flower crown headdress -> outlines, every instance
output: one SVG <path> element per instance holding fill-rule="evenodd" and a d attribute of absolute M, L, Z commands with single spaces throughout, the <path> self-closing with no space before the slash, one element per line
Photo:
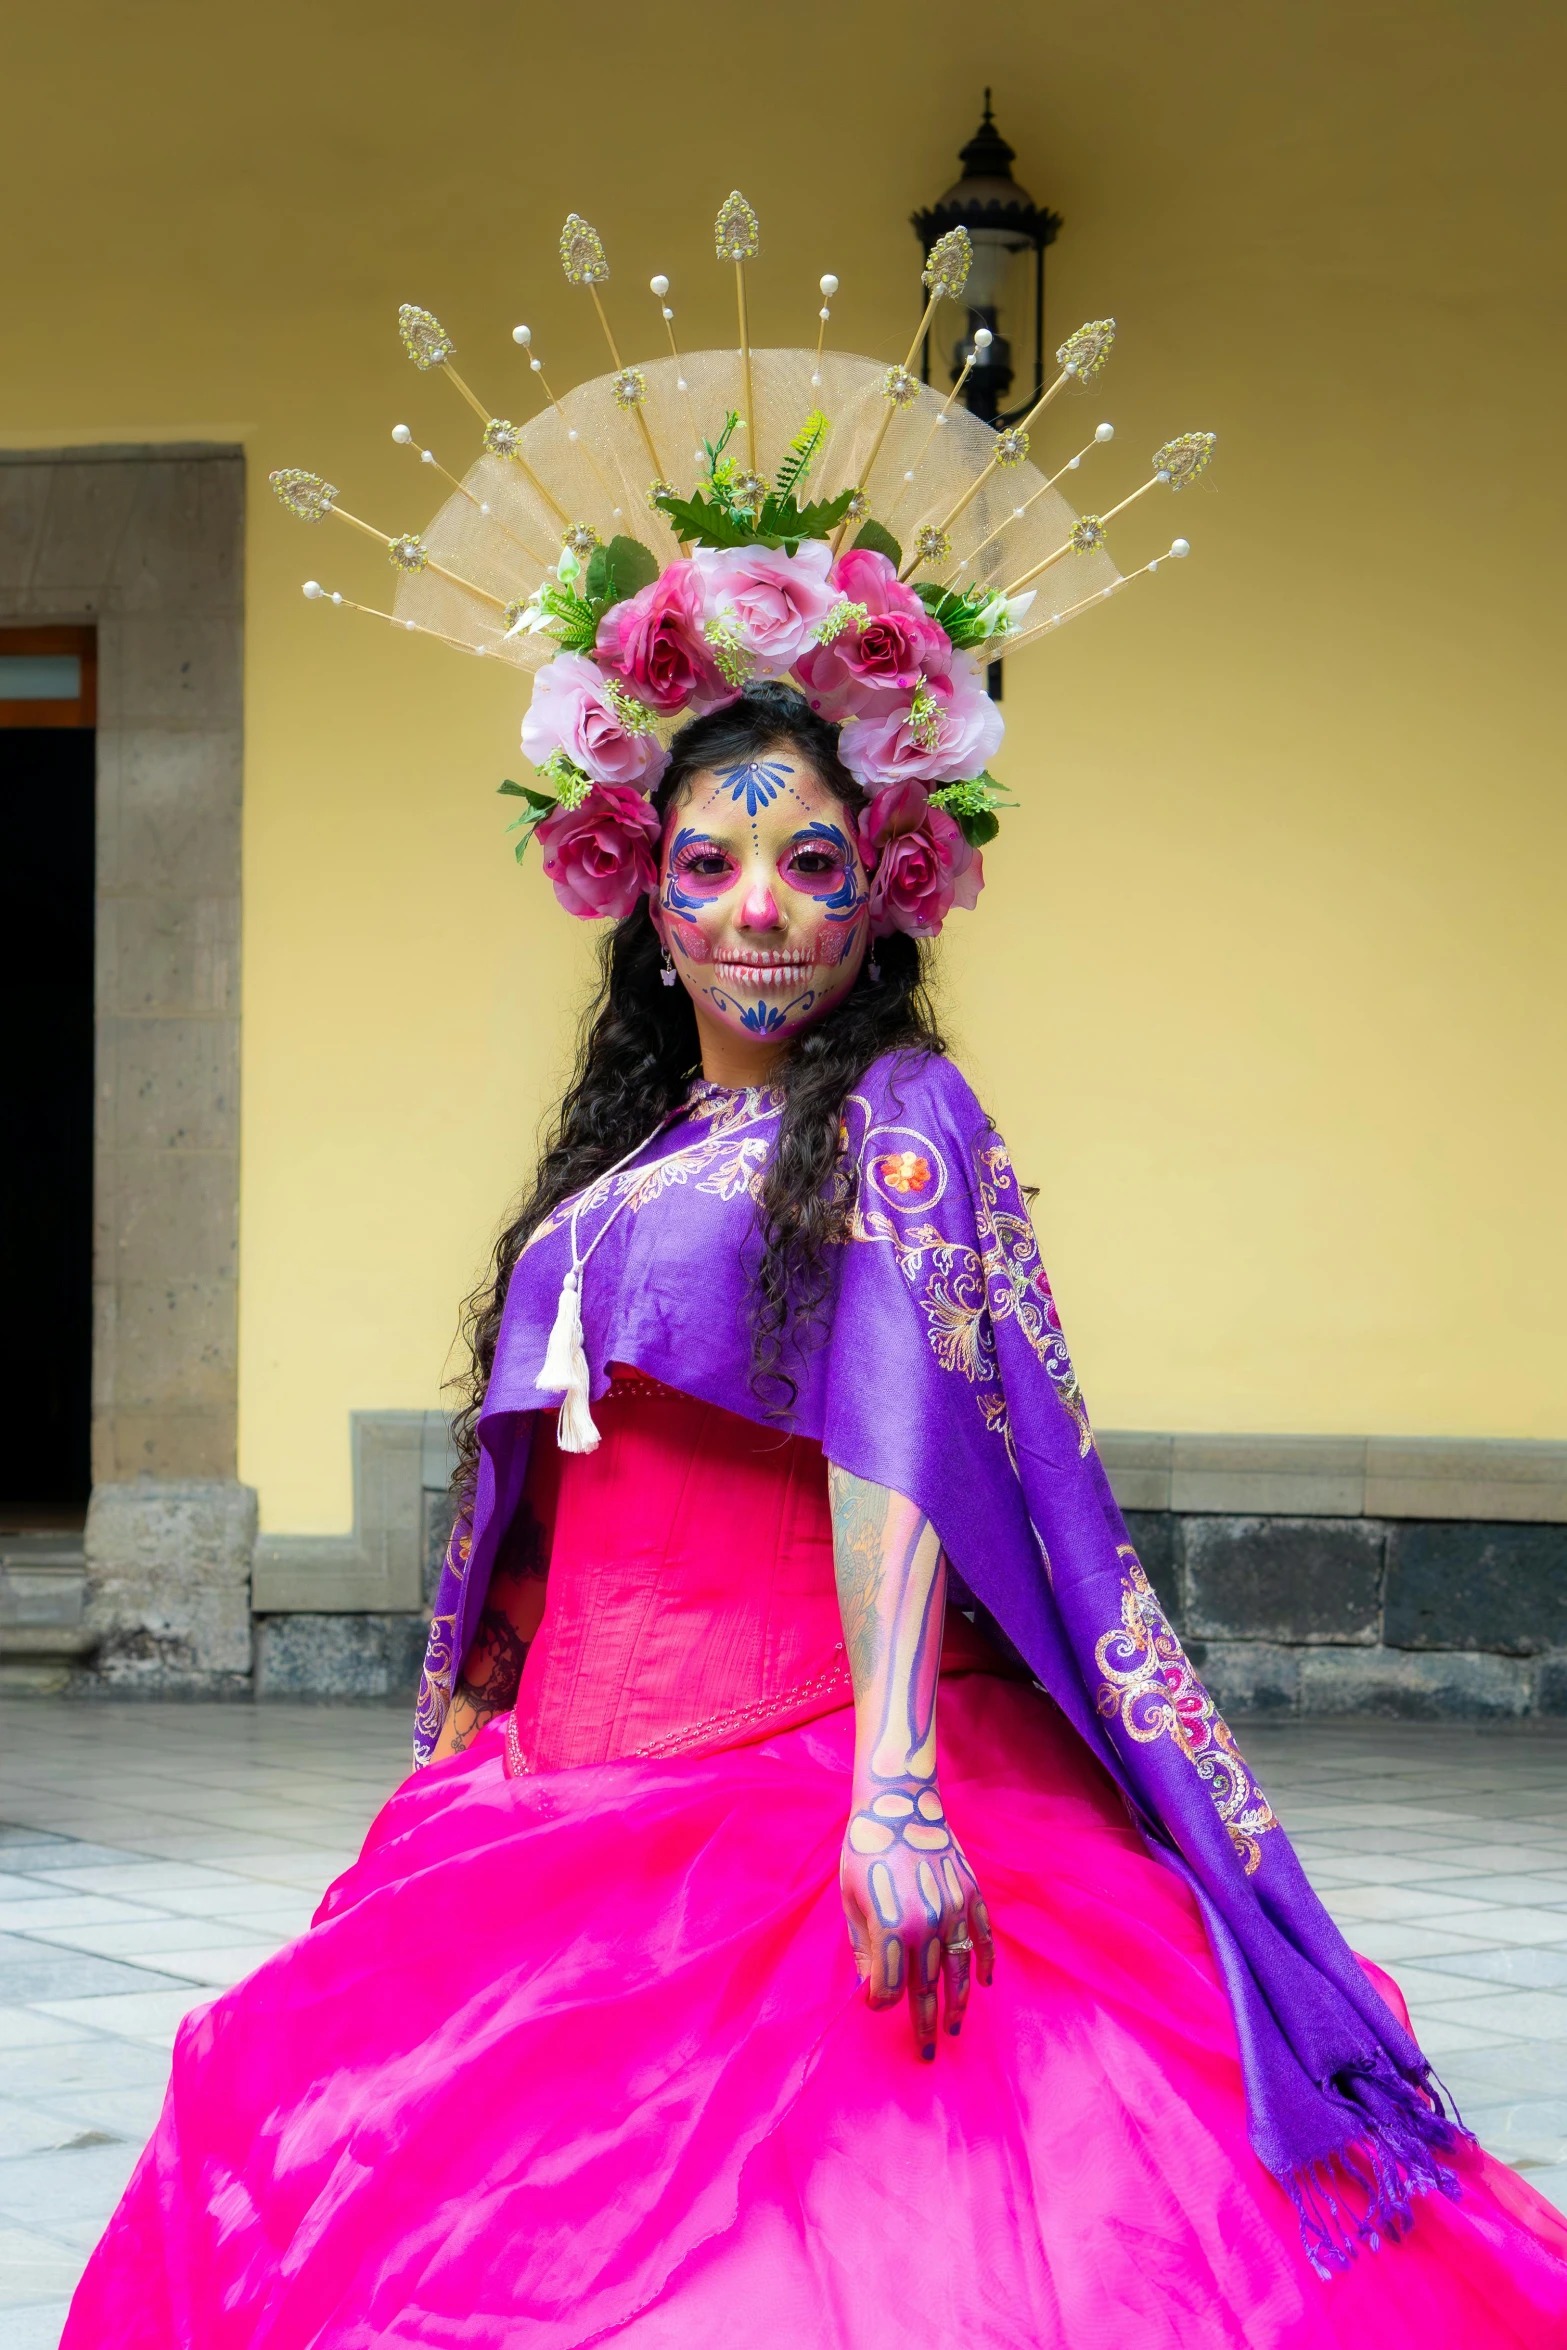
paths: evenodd
<path fill-rule="evenodd" d="M 1059 372 L 1020 423 L 998 431 L 958 405 L 965 378 L 992 338 L 981 327 L 951 394 L 942 399 L 912 369 L 939 303 L 961 298 L 972 254 L 960 227 L 935 243 L 922 271 L 926 310 L 903 361 L 892 365 L 826 348 L 836 277 L 824 276 L 815 350 L 752 348 L 745 271 L 760 249 L 757 215 L 736 191 L 716 216 L 716 257 L 735 268 L 739 349 L 680 354 L 666 276 L 650 280 L 669 355 L 625 365 L 601 295 L 611 271 L 597 231 L 572 213 L 559 239 L 566 280 L 588 290 L 607 341 L 613 369 L 557 397 L 526 325 L 513 329 L 545 401 L 524 425 L 493 415 L 455 369 L 455 344 L 431 312 L 404 304 L 398 327 L 415 368 L 442 371 L 482 424 L 482 451 L 461 479 L 420 449 L 451 493 L 423 532 L 389 536 L 344 510 L 334 484 L 292 467 L 269 476 L 282 503 L 308 523 L 333 515 L 383 543 L 398 579 L 390 613 L 307 583 L 304 593 L 537 673 L 521 739 L 535 781 L 500 788 L 521 801 L 516 856 L 536 834 L 557 897 L 575 915 L 621 917 L 656 883 L 657 789 L 675 722 L 720 708 L 757 681 L 787 679 L 840 730 L 840 756 L 870 797 L 859 831 L 872 882 L 872 930 L 934 935 L 953 905 L 973 906 L 1004 798 L 990 766 L 1005 730 L 980 668 L 1160 569 L 1163 553 L 1123 575 L 1106 552 L 1107 524 L 1157 486 L 1180 491 L 1207 466 L 1215 435 L 1182 433 L 1153 453 L 1149 477 L 1103 514 L 1076 513 L 1058 485 L 1114 433 L 1103 423 L 1048 475 L 1031 459 L 1032 429 L 1059 394 L 1092 382 L 1112 350 L 1114 320 L 1085 323 L 1056 352 Z"/>

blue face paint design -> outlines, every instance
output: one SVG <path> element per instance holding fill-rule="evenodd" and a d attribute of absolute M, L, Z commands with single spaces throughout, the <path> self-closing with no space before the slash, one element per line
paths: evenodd
<path fill-rule="evenodd" d="M 829 893 L 821 887 L 831 876 L 800 873 L 785 873 L 791 886 L 817 899 L 831 920 L 839 923 L 852 920 L 869 895 L 857 865 L 853 845 L 839 827 L 817 820 L 802 829 L 786 852 L 786 860 L 800 844 L 816 844 L 836 852 L 843 860 L 841 879 Z"/>
<path fill-rule="evenodd" d="M 710 899 L 732 886 L 733 874 L 693 876 L 689 882 L 682 879 L 682 862 L 689 864 L 694 857 L 705 854 L 724 859 L 731 867 L 733 862 L 728 851 L 710 836 L 694 828 L 681 828 L 670 845 L 668 869 L 662 895 L 664 906 L 672 912 L 692 917 L 701 912 Z"/>
<path fill-rule="evenodd" d="M 718 772 L 719 787 L 728 792 L 737 805 L 743 801 L 748 816 L 754 818 L 759 807 L 767 807 L 780 791 L 788 787 L 791 770 L 787 764 L 765 761 L 753 761 Z"/>
<path fill-rule="evenodd" d="M 743 1030 L 752 1035 L 765 1036 L 776 1034 L 793 1018 L 801 1017 L 811 1009 L 817 999 L 817 990 L 808 990 L 782 1007 L 762 1000 L 742 1006 L 720 988 L 710 987 L 706 991 L 715 1007 L 736 1019 Z"/>

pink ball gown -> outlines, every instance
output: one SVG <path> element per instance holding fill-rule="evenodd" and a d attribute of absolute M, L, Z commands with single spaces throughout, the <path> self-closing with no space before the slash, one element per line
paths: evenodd
<path fill-rule="evenodd" d="M 932 2066 L 918 2062 L 905 2013 L 872 2015 L 858 1989 L 835 1885 L 853 1748 L 821 1454 L 816 1446 L 624 1376 L 596 1410 L 605 1441 L 588 1457 L 536 1445 L 525 1505 L 548 1542 L 548 1600 L 515 1713 L 397 1790 L 305 1936 L 182 2026 L 164 2114 L 74 2300 L 65 2350 L 457 2350 L 793 2350 L 1023 2350 L 1497 2350 L 1567 2343 L 1567 2224 L 1514 2174 L 1472 2148 L 1456 2156 L 1461 2198 L 1422 2197 L 1410 2233 L 1326 2280 L 1312 2271 L 1289 2197 L 1250 2152 L 1234 2023 L 1191 1895 L 1138 1837 L 1108 1779 L 1050 1702 L 957 1615 L 950 1619 L 939 1714 L 942 1786 L 998 1930 L 997 1978 Z"/>

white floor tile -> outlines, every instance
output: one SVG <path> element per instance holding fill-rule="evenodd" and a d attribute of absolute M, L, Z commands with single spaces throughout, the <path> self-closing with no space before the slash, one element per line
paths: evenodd
<path fill-rule="evenodd" d="M 83 2036 L 81 2024 L 63 2017 L 54 2016 L 35 2007 L 0 2007 L 0 2052 L 66 2045 Z"/>
<path fill-rule="evenodd" d="M 26 2012 L 75 2027 L 85 2026 L 160 2045 L 171 2045 L 178 2025 L 185 2015 L 206 2002 L 211 1994 L 190 1988 L 165 1991 L 108 1993 L 55 2002 L 39 2002 Z"/>
<path fill-rule="evenodd" d="M 256 1960 L 277 1944 L 278 1936 L 235 1925 L 216 1931 L 210 1919 L 202 1918 L 198 1934 L 188 1914 L 106 1924 L 64 1925 L 41 1929 L 27 1939 L 101 1957 L 156 1960 L 160 1971 L 167 1971 L 161 1953 L 192 1949 L 198 1941 L 203 1950 L 220 1946 L 249 1951 Z"/>

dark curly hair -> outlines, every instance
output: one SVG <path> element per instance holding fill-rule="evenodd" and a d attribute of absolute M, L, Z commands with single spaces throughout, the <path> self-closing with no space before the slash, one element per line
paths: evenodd
<path fill-rule="evenodd" d="M 750 1285 L 752 1387 L 771 1415 L 788 1418 L 799 1388 L 788 1366 L 819 1334 L 833 1216 L 825 1191 L 839 1155 L 839 1126 L 845 1100 L 871 1063 L 890 1049 L 945 1053 L 927 989 L 926 949 L 912 937 L 896 932 L 875 947 L 880 979 L 872 985 L 866 968 L 844 999 L 794 1041 L 772 1080 L 785 1096 L 777 1145 L 765 1168 L 757 1221 L 758 1251 Z M 661 946 L 645 898 L 601 940 L 599 985 L 584 1014 L 574 1075 L 548 1132 L 534 1181 L 496 1242 L 489 1273 L 466 1302 L 461 1329 L 471 1354 L 454 1421 L 458 1495 L 471 1496 L 477 1465 L 477 1423 L 490 1376 L 511 1274 L 529 1237 L 546 1216 L 629 1151 L 681 1102 L 701 1063 L 697 1026 L 687 991 L 660 985 Z M 851 815 L 865 807 L 867 797 L 838 757 L 838 731 L 790 687 L 765 683 L 679 731 L 654 803 L 661 817 L 701 770 L 754 760 L 779 747 L 797 751 Z"/>

